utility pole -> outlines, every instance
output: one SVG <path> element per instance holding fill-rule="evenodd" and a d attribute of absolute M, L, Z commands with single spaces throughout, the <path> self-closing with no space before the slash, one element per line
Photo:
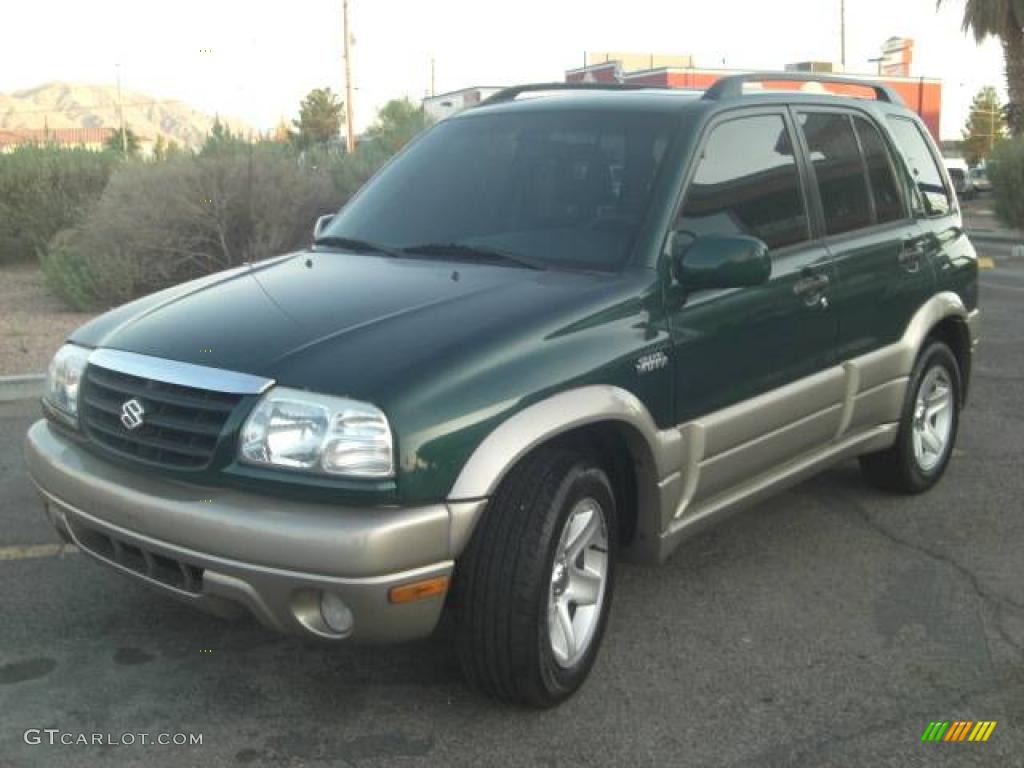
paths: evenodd
<path fill-rule="evenodd" d="M 116 66 L 117 93 L 121 140 L 123 154 L 127 156 L 128 152 L 125 123 L 124 119 L 120 72 L 119 62 Z"/>
<path fill-rule="evenodd" d="M 436 74 L 435 57 L 431 57 L 430 88 L 430 96 L 432 97 L 436 95 Z"/>
<path fill-rule="evenodd" d="M 348 0 L 343 0 L 344 49 L 346 90 L 345 106 L 346 118 L 346 146 L 348 153 L 353 153 L 355 146 L 355 141 L 353 119 L 354 114 L 353 105 L 353 95 L 351 53 L 351 37 L 349 23 Z"/>
<path fill-rule="evenodd" d="M 846 37 L 845 14 L 845 0 L 840 0 L 840 20 L 841 54 L 841 64 L 845 72 L 846 60 Z"/>

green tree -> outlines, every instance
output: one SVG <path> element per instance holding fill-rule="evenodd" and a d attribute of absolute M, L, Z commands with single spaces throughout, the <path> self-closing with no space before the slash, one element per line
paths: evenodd
<path fill-rule="evenodd" d="M 125 145 L 127 148 L 127 156 L 137 156 L 140 151 L 140 144 L 138 136 L 129 128 L 125 126 L 124 133 L 124 137 L 119 129 L 114 131 L 104 142 L 104 148 L 112 150 L 120 153 L 124 152 Z"/>
<path fill-rule="evenodd" d="M 1006 110 L 1007 123 L 1013 136 L 1024 135 L 1024 0 L 964 0 L 964 9 L 962 27 L 965 32 L 970 32 L 979 43 L 991 36 L 997 37 L 1003 45 L 1005 72 L 1009 101 Z M 951 0 L 937 0 L 938 7 Z"/>
<path fill-rule="evenodd" d="M 968 164 L 972 166 L 989 157 L 996 143 L 1005 136 L 1005 117 L 995 88 L 987 85 L 974 96 L 963 131 L 963 151 Z"/>
<path fill-rule="evenodd" d="M 154 143 L 152 154 L 154 160 L 159 161 L 165 160 L 167 155 L 167 143 L 162 134 L 158 134 L 155 142 Z"/>
<path fill-rule="evenodd" d="M 201 154 L 214 154 L 234 151 L 246 146 L 248 144 L 241 135 L 232 132 L 230 128 L 220 120 L 219 115 L 215 115 L 214 121 L 203 145 L 200 151 Z"/>
<path fill-rule="evenodd" d="M 376 122 L 366 131 L 366 138 L 372 140 L 390 155 L 397 152 L 417 134 L 429 125 L 429 119 L 421 106 L 414 105 L 408 98 L 390 100 L 378 113 Z"/>
<path fill-rule="evenodd" d="M 301 102 L 298 120 L 292 121 L 296 130 L 294 141 L 301 148 L 326 144 L 339 136 L 341 127 L 344 123 L 344 103 L 328 88 L 319 88 L 311 91 Z"/>

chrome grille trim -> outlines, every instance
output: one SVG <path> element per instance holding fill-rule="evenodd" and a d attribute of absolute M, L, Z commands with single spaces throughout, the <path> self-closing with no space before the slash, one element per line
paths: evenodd
<path fill-rule="evenodd" d="M 230 394 L 247 395 L 260 395 L 275 384 L 274 380 L 258 376 L 113 349 L 97 348 L 89 356 L 88 364 L 140 378 L 181 386 Z"/>
<path fill-rule="evenodd" d="M 91 364 L 86 367 L 81 383 L 79 420 L 83 431 L 96 444 L 130 458 L 152 464 L 182 469 L 198 470 L 207 467 L 213 458 L 222 432 L 235 408 L 244 396 L 188 387 L 110 370 Z M 135 400 L 143 406 L 145 417 L 137 429 L 126 429 L 120 417 L 121 408 L 127 400 Z"/>

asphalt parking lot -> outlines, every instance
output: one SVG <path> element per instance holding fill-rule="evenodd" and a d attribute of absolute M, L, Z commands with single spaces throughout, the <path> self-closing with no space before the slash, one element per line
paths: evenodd
<path fill-rule="evenodd" d="M 53 536 L 22 466 L 20 439 L 38 412 L 34 403 L 0 403 L 0 766 L 104 765 L 273 766 L 575 765 L 772 766 L 1024 766 L 1024 298 L 1024 266 L 983 272 L 983 339 L 955 458 L 941 486 L 918 498 L 890 498 L 863 485 L 855 463 L 845 464 L 739 515 L 685 545 L 664 569 L 623 568 L 609 631 L 591 679 L 574 699 L 557 711 L 514 711 L 479 697 L 463 687 L 442 633 L 429 641 L 390 649 L 315 645 L 276 636 L 251 621 L 232 623 L 199 614 L 87 560 L 82 554 L 53 555 Z M 202 746 L 58 746 L 26 744 L 25 730 L 49 728 L 68 733 L 202 733 Z M 993 720 L 999 722 L 987 743 L 920 743 L 923 730 L 933 720 Z"/>

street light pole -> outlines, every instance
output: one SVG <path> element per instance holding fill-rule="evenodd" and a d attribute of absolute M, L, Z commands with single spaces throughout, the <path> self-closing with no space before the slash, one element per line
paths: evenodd
<path fill-rule="evenodd" d="M 995 131 L 995 109 L 990 109 L 990 147 L 989 154 L 991 155 L 992 151 L 994 147 Z"/>
<path fill-rule="evenodd" d="M 119 62 L 116 66 L 117 78 L 117 90 L 118 106 L 122 151 L 126 157 L 128 153 L 127 146 L 126 131 L 124 117 Z"/>
<path fill-rule="evenodd" d="M 355 145 L 353 118 L 354 113 L 353 106 L 353 96 L 351 54 L 350 48 L 351 38 L 349 25 L 348 0 L 343 0 L 344 54 L 345 64 L 346 95 L 345 100 L 346 122 L 346 147 L 348 153 L 353 153 Z"/>
<path fill-rule="evenodd" d="M 846 60 L 846 36 L 845 13 L 845 0 L 840 0 L 840 20 L 841 54 L 841 64 L 845 72 Z"/>

